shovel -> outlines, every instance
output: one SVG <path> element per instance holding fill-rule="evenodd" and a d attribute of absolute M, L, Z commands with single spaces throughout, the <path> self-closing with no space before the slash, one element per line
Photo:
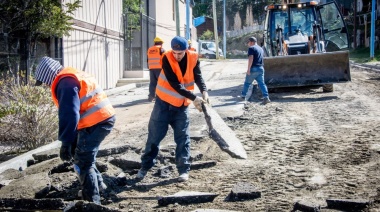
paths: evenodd
<path fill-rule="evenodd" d="M 247 155 L 245 150 L 239 139 L 237 138 L 235 134 L 227 125 L 219 115 L 210 105 L 202 103 L 202 109 L 205 116 L 205 119 L 209 129 L 209 136 L 217 143 L 220 148 L 234 158 L 243 159 L 247 159 Z"/>

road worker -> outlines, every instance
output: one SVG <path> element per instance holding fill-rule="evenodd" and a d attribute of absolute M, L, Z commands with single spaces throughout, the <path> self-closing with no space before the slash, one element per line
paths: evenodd
<path fill-rule="evenodd" d="M 83 199 L 97 204 L 101 204 L 99 190 L 107 188 L 100 173 L 95 165 L 96 157 L 100 144 L 111 131 L 115 122 L 115 111 L 105 93 L 97 83 L 96 79 L 89 74 L 71 67 L 64 67 L 57 61 L 49 57 L 43 57 L 35 71 L 36 85 L 46 84 L 51 87 L 51 92 L 53 101 L 58 108 L 59 126 L 58 138 L 62 143 L 60 150 L 60 158 L 64 161 L 73 161 L 75 170 L 77 174 L 82 188 L 81 195 Z"/>
<path fill-rule="evenodd" d="M 153 102 L 155 99 L 156 95 L 155 91 L 157 84 L 158 78 L 161 71 L 161 59 L 162 55 L 165 51 L 163 47 L 162 49 L 163 41 L 160 37 L 159 37 L 158 36 L 154 38 L 154 45 L 148 49 L 147 54 L 148 67 L 150 71 L 150 77 L 149 90 L 148 101 Z"/>
<path fill-rule="evenodd" d="M 197 53 L 193 51 L 188 51 L 188 43 L 186 39 L 182 37 L 177 36 L 172 39 L 171 45 L 172 50 L 165 52 L 162 58 L 162 70 L 159 77 L 156 92 L 157 97 L 155 103 L 149 122 L 148 129 L 148 136 L 144 152 L 141 158 L 142 162 L 142 166 L 136 177 L 138 180 L 142 180 L 146 175 L 149 169 L 153 168 L 159 149 L 159 145 L 167 133 L 170 124 L 174 132 L 174 140 L 176 144 L 175 156 L 177 169 L 179 176 L 178 181 L 182 182 L 189 180 L 190 162 L 190 147 L 189 124 L 189 118 L 188 105 L 192 102 L 199 111 L 203 111 L 201 105 L 209 99 L 206 86 L 202 76 Z M 202 98 L 193 94 L 195 83 L 202 94 Z"/>
<path fill-rule="evenodd" d="M 192 46 L 192 42 L 189 38 L 188 43 L 189 47 L 188 48 L 189 50 L 197 52 L 195 51 L 197 50 L 193 47 Z"/>

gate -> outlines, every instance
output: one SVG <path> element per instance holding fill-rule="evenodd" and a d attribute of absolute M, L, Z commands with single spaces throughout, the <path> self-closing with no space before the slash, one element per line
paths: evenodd
<path fill-rule="evenodd" d="M 153 40 L 156 34 L 156 20 L 142 13 L 127 13 L 124 20 L 125 26 L 125 61 L 124 59 L 126 70 L 141 70 L 148 69 L 147 64 L 147 56 L 146 52 L 149 47 L 153 45 Z"/>

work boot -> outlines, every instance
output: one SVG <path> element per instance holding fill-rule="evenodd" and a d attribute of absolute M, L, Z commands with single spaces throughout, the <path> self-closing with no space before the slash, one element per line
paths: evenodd
<path fill-rule="evenodd" d="M 137 174 L 136 177 L 136 179 L 141 180 L 145 177 L 148 171 L 146 170 L 140 169 Z"/>
<path fill-rule="evenodd" d="M 184 182 L 188 180 L 189 178 L 189 174 L 187 173 L 183 173 L 179 175 L 181 176 L 178 177 L 178 179 L 179 182 Z"/>
<path fill-rule="evenodd" d="M 263 99 L 262 105 L 263 104 L 264 105 L 271 102 L 269 98 L 270 97 L 266 97 L 264 98 Z"/>

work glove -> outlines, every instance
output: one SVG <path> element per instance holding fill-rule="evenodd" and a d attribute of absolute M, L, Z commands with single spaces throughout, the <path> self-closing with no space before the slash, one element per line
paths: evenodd
<path fill-rule="evenodd" d="M 209 96 L 207 91 L 203 91 L 202 96 L 204 101 L 208 104 L 210 104 L 209 100 Z"/>
<path fill-rule="evenodd" d="M 60 150 L 60 157 L 62 161 L 70 161 L 72 158 L 72 149 L 71 144 L 66 143 L 62 143 Z"/>
<path fill-rule="evenodd" d="M 202 112 L 202 103 L 206 102 L 201 98 L 197 96 L 195 100 L 194 99 L 193 103 L 197 110 L 198 108 L 199 112 Z"/>

